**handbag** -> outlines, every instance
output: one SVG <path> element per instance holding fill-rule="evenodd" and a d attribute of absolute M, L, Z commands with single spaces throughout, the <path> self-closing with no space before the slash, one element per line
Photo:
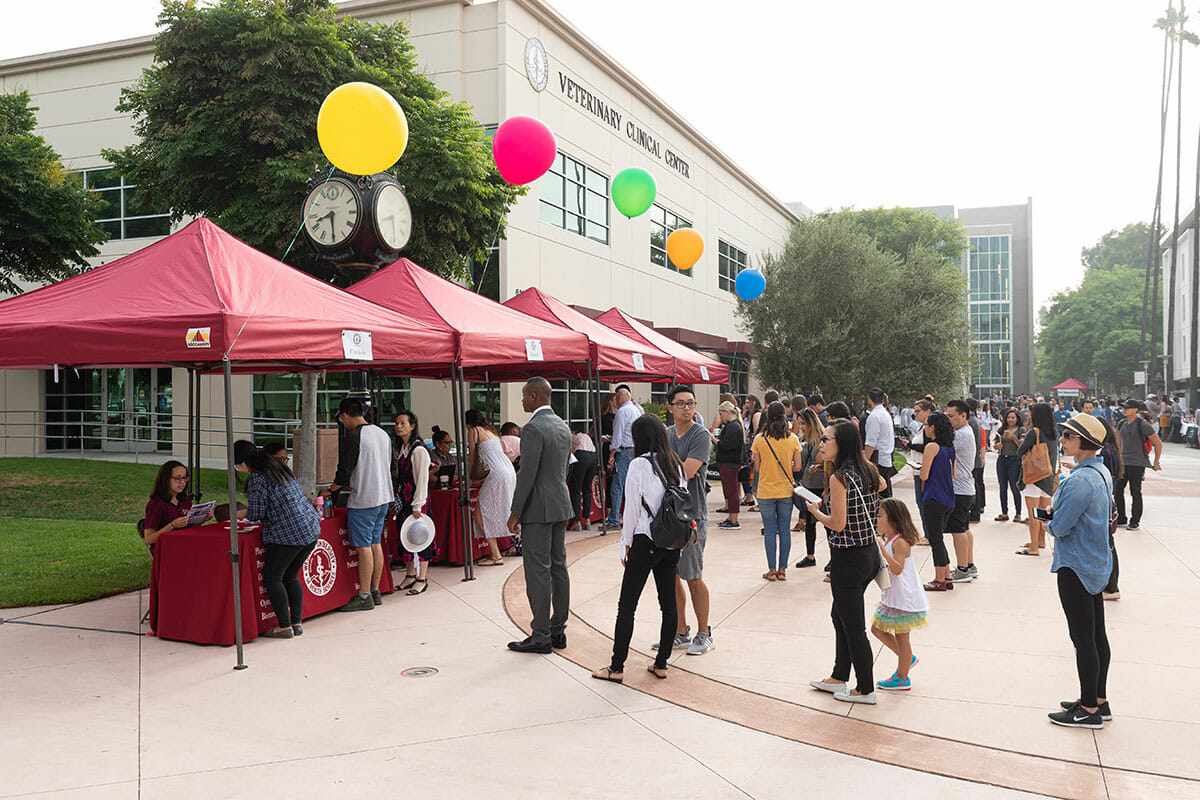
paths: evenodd
<path fill-rule="evenodd" d="M 791 500 L 794 507 L 802 512 L 807 510 L 804 499 L 795 493 L 796 484 L 792 477 L 790 470 L 784 468 L 773 448 L 770 443 L 769 438 L 764 433 L 763 438 L 777 463 L 792 487 Z"/>
<path fill-rule="evenodd" d="M 469 471 L 469 479 L 472 481 L 482 481 L 486 479 L 490 473 L 490 469 L 487 464 L 482 458 L 480 452 L 482 442 L 477 438 L 475 445 L 472 449 L 472 456 Z"/>
<path fill-rule="evenodd" d="M 876 573 L 874 580 L 881 590 L 885 590 L 891 587 L 892 575 L 891 569 L 881 551 L 878 555 L 880 562 L 880 566 Z M 880 549 L 882 549 L 882 544 L 877 537 L 876 542 Z"/>
<path fill-rule="evenodd" d="M 1054 474 L 1051 463 L 1048 445 L 1040 440 L 1040 430 L 1034 427 L 1036 444 L 1022 456 L 1022 482 L 1027 486 L 1049 477 Z"/>

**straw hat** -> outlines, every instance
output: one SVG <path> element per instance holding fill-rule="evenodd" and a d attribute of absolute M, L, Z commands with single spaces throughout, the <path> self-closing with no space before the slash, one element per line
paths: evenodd
<path fill-rule="evenodd" d="M 418 519 L 410 515 L 403 523 L 400 533 L 400 541 L 405 550 L 412 553 L 419 553 L 424 550 L 435 540 L 435 527 L 430 517 L 425 515 Z"/>
<path fill-rule="evenodd" d="M 1103 442 L 1106 437 L 1107 433 L 1103 424 L 1098 418 L 1088 414 L 1077 413 L 1059 426 L 1063 431 L 1070 431 L 1078 436 L 1083 440 L 1098 449 L 1103 448 Z"/>

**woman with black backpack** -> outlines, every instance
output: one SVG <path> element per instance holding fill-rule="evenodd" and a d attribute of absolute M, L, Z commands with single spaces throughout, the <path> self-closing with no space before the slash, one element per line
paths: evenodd
<path fill-rule="evenodd" d="M 636 607 L 649 575 L 653 572 L 662 616 L 659 645 L 654 663 L 647 670 L 662 680 L 667 677 L 667 666 L 676 632 L 677 618 L 675 591 L 675 577 L 681 550 L 657 547 L 651 535 L 651 524 L 663 502 L 669 475 L 675 487 L 687 488 L 680 460 L 668 443 L 666 429 L 662 420 L 651 414 L 644 414 L 633 422 L 631 429 L 634 457 L 628 469 L 624 491 L 625 500 L 621 532 L 621 561 L 624 571 L 619 600 L 610 665 L 592 672 L 594 678 L 621 683 L 632 636 Z"/>

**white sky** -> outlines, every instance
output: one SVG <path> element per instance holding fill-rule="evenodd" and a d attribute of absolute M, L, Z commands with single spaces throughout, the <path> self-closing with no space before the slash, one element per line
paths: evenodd
<path fill-rule="evenodd" d="M 1033 197 L 1035 307 L 1080 279 L 1079 251 L 1108 231 L 1151 216 L 1158 152 L 1158 110 L 1163 35 L 1153 27 L 1167 0 L 936 0 L 829 2 L 825 0 L 548 0 L 561 13 L 783 201 L 799 200 L 812 208 L 951 204 L 962 207 L 1018 203 Z M 0 59 L 153 33 L 158 0 L 42 0 L 20 4 L 20 17 L 0 27 Z M 1194 177 L 1198 109 L 1185 103 L 1183 173 Z M 1174 140 L 1169 142 L 1164 216 L 1169 224 L 1173 214 Z M 1190 50 L 1185 60 L 1184 89 L 1200 85 L 1200 65 Z M 1189 210 L 1194 178 L 1184 177 L 1183 215 Z"/>

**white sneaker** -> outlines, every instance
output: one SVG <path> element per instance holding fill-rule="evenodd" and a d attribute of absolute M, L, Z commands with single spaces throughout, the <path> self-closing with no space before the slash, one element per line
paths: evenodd
<path fill-rule="evenodd" d="M 697 632 L 686 652 L 687 655 L 702 655 L 714 649 L 715 645 L 712 638 L 711 633 Z"/>
<path fill-rule="evenodd" d="M 846 690 L 846 683 L 833 683 L 816 680 L 810 680 L 810 686 L 818 690 L 834 694 Z"/>
<path fill-rule="evenodd" d="M 850 690 L 848 684 L 840 690 L 835 692 L 834 696 L 837 700 L 850 703 L 873 704 L 877 704 L 877 697 L 875 691 L 864 695 L 858 695 L 850 694 Z"/>

